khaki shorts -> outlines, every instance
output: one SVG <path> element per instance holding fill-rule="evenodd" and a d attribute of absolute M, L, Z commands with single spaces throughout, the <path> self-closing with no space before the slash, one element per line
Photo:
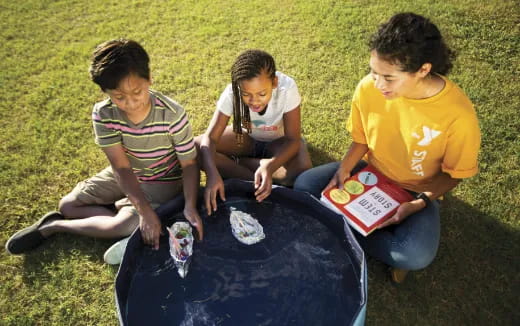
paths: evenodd
<path fill-rule="evenodd" d="M 71 193 L 77 200 L 86 205 L 105 205 L 114 204 L 122 210 L 129 210 L 132 215 L 138 216 L 137 212 L 130 201 L 122 191 L 114 175 L 111 167 L 109 166 L 94 176 L 78 183 Z M 141 183 L 140 186 L 146 198 L 154 209 L 166 202 L 172 199 L 182 191 L 182 179 L 172 183 L 166 183 L 162 184 L 156 183 Z"/>

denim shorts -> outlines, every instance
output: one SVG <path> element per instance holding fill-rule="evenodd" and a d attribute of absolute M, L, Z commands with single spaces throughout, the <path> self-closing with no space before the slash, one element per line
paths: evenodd
<path fill-rule="evenodd" d="M 266 158 L 270 156 L 270 152 L 266 149 L 270 142 L 254 140 L 253 150 L 252 157 L 255 158 Z"/>
<path fill-rule="evenodd" d="M 253 146 L 253 150 L 252 157 L 255 158 L 268 158 L 273 156 L 273 153 L 268 149 L 268 145 L 273 141 L 261 141 L 253 139 L 254 143 Z M 307 143 L 304 137 L 300 136 L 302 141 L 306 147 Z"/>

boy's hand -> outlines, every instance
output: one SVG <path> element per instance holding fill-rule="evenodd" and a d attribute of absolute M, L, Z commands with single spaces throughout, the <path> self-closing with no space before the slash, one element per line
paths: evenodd
<path fill-rule="evenodd" d="M 159 241 L 161 233 L 162 233 L 161 228 L 161 223 L 156 213 L 152 211 L 147 217 L 140 216 L 139 226 L 144 243 L 153 247 L 153 249 L 158 250 L 159 248 Z"/>
<path fill-rule="evenodd" d="M 395 214 L 390 218 L 378 226 L 379 230 L 380 229 L 393 224 L 398 224 L 400 223 L 409 216 L 419 211 L 425 207 L 425 203 L 421 200 L 413 200 L 413 201 L 402 203 L 398 208 Z"/>
<path fill-rule="evenodd" d="M 344 188 L 344 180 L 345 180 L 350 177 L 350 173 L 345 171 L 340 167 L 327 185 L 322 191 L 325 191 L 335 187 L 342 189 Z"/>
<path fill-rule="evenodd" d="M 260 202 L 262 201 L 270 195 L 272 188 L 272 173 L 270 173 L 267 167 L 267 164 L 261 160 L 260 165 L 256 171 L 254 175 L 255 195 L 257 201 Z"/>
<path fill-rule="evenodd" d="M 213 176 L 207 178 L 206 187 L 204 193 L 205 206 L 207 211 L 208 215 L 217 210 L 217 203 L 216 199 L 218 194 L 223 202 L 226 200 L 225 195 L 225 190 L 224 183 L 218 171 L 217 174 Z"/>
<path fill-rule="evenodd" d="M 203 239 L 203 224 L 198 212 L 195 208 L 191 207 L 185 207 L 183 212 L 185 217 L 190 223 L 192 226 L 196 228 L 198 235 L 198 240 L 202 241 Z"/>

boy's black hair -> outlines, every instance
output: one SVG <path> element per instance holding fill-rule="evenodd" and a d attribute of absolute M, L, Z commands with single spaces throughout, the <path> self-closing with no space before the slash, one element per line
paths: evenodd
<path fill-rule="evenodd" d="M 231 72 L 233 99 L 233 130 L 236 134 L 238 143 L 242 144 L 242 128 L 246 129 L 248 133 L 251 133 L 251 122 L 249 109 L 246 104 L 242 101 L 240 86 L 240 81 L 251 79 L 258 76 L 264 71 L 267 73 L 270 78 L 274 80 L 276 71 L 276 66 L 273 57 L 265 51 L 252 49 L 254 50 L 246 50 L 239 55 L 232 66 Z"/>
<path fill-rule="evenodd" d="M 89 71 L 92 81 L 99 85 L 103 91 L 116 89 L 119 85 L 120 81 L 131 74 L 134 74 L 150 81 L 149 57 L 143 47 L 138 43 L 134 41 L 121 38 L 107 41 L 97 46 L 93 53 L 91 65 Z"/>
<path fill-rule="evenodd" d="M 456 55 L 445 43 L 439 30 L 430 20 L 422 16 L 412 13 L 399 13 L 390 18 L 390 20 L 380 26 L 378 31 L 372 36 L 369 42 L 370 51 L 374 50 L 385 60 L 394 64 L 399 64 L 404 72 L 417 72 L 424 63 L 431 63 L 432 67 L 431 72 L 443 75 L 447 75 L 452 67 L 452 60 L 454 60 Z"/>

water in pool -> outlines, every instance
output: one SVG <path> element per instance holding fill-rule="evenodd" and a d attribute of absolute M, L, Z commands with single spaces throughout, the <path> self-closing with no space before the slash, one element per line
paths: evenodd
<path fill-rule="evenodd" d="M 204 242 L 195 242 L 189 274 L 183 279 L 178 275 L 168 250 L 167 236 L 161 237 L 161 250 L 154 251 L 146 247 L 142 253 L 130 286 L 126 309 L 129 325 L 157 324 L 164 325 L 338 325 L 350 321 L 360 301 L 359 276 L 355 275 L 345 242 L 317 219 L 305 211 L 266 201 L 262 203 L 236 198 L 229 198 L 219 208 L 214 216 L 204 218 L 205 227 Z M 229 219 L 231 207 L 247 212 L 263 226 L 265 239 L 253 245 L 242 244 L 232 235 Z"/>

